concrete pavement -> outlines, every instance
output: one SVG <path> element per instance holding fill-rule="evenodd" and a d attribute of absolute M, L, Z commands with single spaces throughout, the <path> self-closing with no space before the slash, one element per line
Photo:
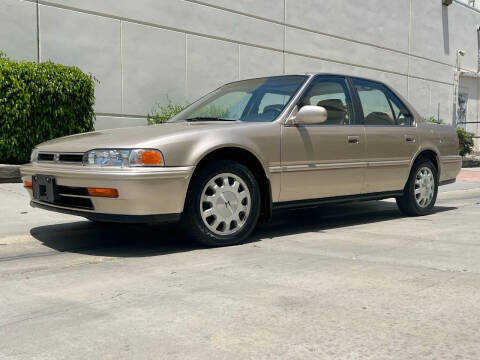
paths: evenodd
<path fill-rule="evenodd" d="M 79 218 L 30 208 L 24 191 L 19 184 L 0 184 L 0 359 L 473 359 L 480 359 L 480 182 L 462 182 L 442 187 L 435 213 L 427 217 L 407 218 L 401 216 L 392 200 L 332 206 L 292 212 L 275 217 L 272 223 L 259 226 L 250 243 L 229 248 L 203 249 L 184 238 L 176 226 L 99 226 Z"/>

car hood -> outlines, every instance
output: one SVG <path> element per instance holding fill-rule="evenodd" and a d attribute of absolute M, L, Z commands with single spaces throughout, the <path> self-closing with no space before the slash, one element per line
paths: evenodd
<path fill-rule="evenodd" d="M 183 136 L 197 135 L 201 133 L 213 131 L 227 127 L 247 125 L 247 123 L 235 122 L 218 122 L 211 121 L 207 122 L 191 122 L 167 123 L 156 125 L 125 128 L 110 129 L 73 135 L 59 138 L 45 142 L 37 146 L 39 151 L 58 152 L 85 152 L 92 149 L 109 148 L 156 148 L 164 142 L 176 142 L 181 141 Z"/>

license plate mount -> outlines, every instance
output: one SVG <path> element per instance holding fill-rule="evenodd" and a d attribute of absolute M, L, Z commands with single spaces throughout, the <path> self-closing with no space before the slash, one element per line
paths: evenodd
<path fill-rule="evenodd" d="M 34 175 L 32 178 L 33 194 L 33 198 L 36 200 L 53 203 L 57 197 L 56 184 L 56 180 L 54 176 L 42 175 Z"/>

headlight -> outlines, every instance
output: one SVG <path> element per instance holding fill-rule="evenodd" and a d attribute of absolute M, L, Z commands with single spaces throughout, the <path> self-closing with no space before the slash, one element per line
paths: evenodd
<path fill-rule="evenodd" d="M 84 155 L 83 162 L 83 166 L 114 167 L 133 167 L 154 166 L 152 167 L 164 166 L 164 161 L 162 153 L 160 151 L 152 149 L 134 149 L 130 150 L 120 149 L 96 149 L 88 152 Z"/>
<path fill-rule="evenodd" d="M 36 162 L 38 158 L 38 149 L 36 148 L 34 148 L 31 153 L 30 160 L 30 162 Z"/>

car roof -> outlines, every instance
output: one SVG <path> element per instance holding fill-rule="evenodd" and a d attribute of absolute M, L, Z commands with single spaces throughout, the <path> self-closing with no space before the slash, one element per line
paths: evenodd
<path fill-rule="evenodd" d="M 234 82 L 248 80 L 260 79 L 267 78 L 278 78 L 292 76 L 306 76 L 308 77 L 321 76 L 347 77 L 362 80 L 370 81 L 382 84 L 391 89 L 392 88 L 382 81 L 372 78 L 365 77 L 348 74 L 324 72 L 308 72 L 304 73 L 291 73 L 274 75 L 249 78 L 238 80 L 232 81 Z"/>
<path fill-rule="evenodd" d="M 386 85 L 384 82 L 377 79 L 359 76 L 355 75 L 338 73 L 318 72 L 308 72 L 303 75 L 312 76 L 329 76 L 346 77 L 363 80 L 376 82 L 379 83 Z"/>

